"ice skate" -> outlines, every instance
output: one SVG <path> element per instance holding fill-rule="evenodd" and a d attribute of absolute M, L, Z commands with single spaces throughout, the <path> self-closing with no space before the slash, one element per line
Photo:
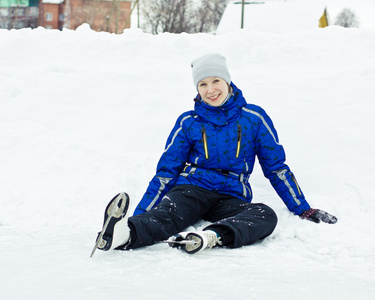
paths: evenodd
<path fill-rule="evenodd" d="M 209 249 L 213 247 L 222 245 L 221 239 L 215 231 L 209 230 L 204 231 L 190 232 L 182 232 L 169 238 L 166 242 L 172 247 L 177 247 L 189 254 L 194 254 L 199 252 L 207 248 Z"/>
<path fill-rule="evenodd" d="M 97 248 L 106 251 L 114 249 L 120 246 L 125 244 L 129 241 L 130 235 L 130 230 L 128 226 L 128 222 L 129 215 L 128 210 L 130 201 L 129 196 L 125 193 L 120 193 L 113 198 L 108 204 L 105 210 L 103 226 L 102 230 L 99 234 L 94 248 L 92 252 L 90 257 L 92 257 L 95 252 Z"/>

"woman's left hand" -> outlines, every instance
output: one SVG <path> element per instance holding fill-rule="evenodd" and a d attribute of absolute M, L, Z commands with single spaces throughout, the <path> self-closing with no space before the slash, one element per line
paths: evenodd
<path fill-rule="evenodd" d="M 322 222 L 320 221 L 330 224 L 334 224 L 337 222 L 337 218 L 334 216 L 322 210 L 318 209 L 313 209 L 311 208 L 301 214 L 300 216 L 302 219 L 306 219 L 313 222 L 318 223 Z"/>

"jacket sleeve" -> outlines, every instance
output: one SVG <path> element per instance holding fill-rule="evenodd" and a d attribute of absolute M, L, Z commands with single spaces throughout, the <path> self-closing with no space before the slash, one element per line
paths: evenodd
<path fill-rule="evenodd" d="M 167 140 L 166 146 L 157 166 L 156 174 L 150 182 L 146 192 L 137 206 L 133 215 L 137 215 L 148 211 L 157 205 L 168 191 L 173 187 L 179 175 L 185 166 L 185 163 L 189 155 L 190 147 L 189 141 L 186 134 L 185 125 L 192 116 L 191 114 L 185 113 L 179 117 Z"/>
<path fill-rule="evenodd" d="M 260 120 L 259 125 L 259 129 L 256 140 L 257 154 L 260 163 L 265 177 L 269 179 L 273 187 L 290 211 L 294 212 L 297 216 L 310 208 L 295 178 L 289 167 L 285 162 L 286 158 L 285 152 L 282 146 L 279 142 L 277 133 L 270 118 L 268 116 L 261 108 L 258 112 L 258 116 Z"/>

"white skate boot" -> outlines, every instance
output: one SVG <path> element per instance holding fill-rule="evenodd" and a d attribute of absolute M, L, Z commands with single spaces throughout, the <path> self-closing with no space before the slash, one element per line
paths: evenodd
<path fill-rule="evenodd" d="M 111 250 L 126 244 L 130 238 L 130 230 L 128 226 L 128 222 L 129 214 L 128 210 L 130 201 L 129 196 L 125 193 L 120 193 L 113 198 L 108 204 L 105 210 L 103 227 L 97 238 L 95 247 L 92 252 L 90 257 L 92 257 L 95 252 L 96 248 L 106 251 Z"/>
<path fill-rule="evenodd" d="M 209 249 L 213 247 L 222 245 L 221 237 L 214 231 L 210 230 L 204 231 L 198 231 L 182 232 L 169 238 L 166 242 L 172 247 L 177 247 L 189 254 L 194 254 L 199 252 L 207 248 Z"/>

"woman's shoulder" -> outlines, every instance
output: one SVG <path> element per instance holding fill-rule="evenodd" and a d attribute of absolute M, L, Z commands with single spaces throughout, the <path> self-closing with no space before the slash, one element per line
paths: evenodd
<path fill-rule="evenodd" d="M 190 121 L 190 122 L 195 120 L 197 117 L 197 115 L 194 110 L 190 110 L 183 113 L 177 118 L 177 123 L 181 123 L 180 124 Z"/>
<path fill-rule="evenodd" d="M 249 104 L 249 103 L 242 107 L 242 109 L 245 114 L 249 114 L 255 116 L 261 116 L 266 117 L 267 115 L 265 111 L 262 107 L 259 106 L 254 104 Z"/>

